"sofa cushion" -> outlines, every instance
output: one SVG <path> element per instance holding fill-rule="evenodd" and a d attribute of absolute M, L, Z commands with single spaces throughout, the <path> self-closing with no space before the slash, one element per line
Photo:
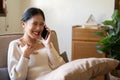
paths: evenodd
<path fill-rule="evenodd" d="M 114 59 L 108 58 L 85 58 L 87 59 L 82 59 L 76 60 L 72 62 L 70 63 L 72 64 L 68 64 L 64 66 L 66 67 L 63 66 L 64 68 L 67 67 L 65 74 L 66 74 L 65 76 L 65 80 L 89 80 L 90 78 L 94 78 L 101 75 L 105 75 L 105 74 L 110 72 L 111 71 L 116 68 L 119 63 L 119 61 Z M 74 66 L 71 68 L 67 66 L 69 66 Z"/>
<path fill-rule="evenodd" d="M 46 76 L 44 80 L 49 80 L 47 79 L 56 80 L 88 80 L 92 78 L 94 78 L 100 75 L 106 75 L 104 74 L 108 73 L 114 69 L 115 69 L 115 68 L 119 63 L 119 61 L 114 59 L 108 58 L 86 58 L 84 59 L 80 59 L 69 62 L 61 66 Z"/>
<path fill-rule="evenodd" d="M 55 31 L 53 30 L 52 29 L 51 36 L 51 40 L 50 40 L 53 44 L 55 48 L 58 52 L 60 54 L 58 41 L 57 35 Z"/>
<path fill-rule="evenodd" d="M 64 52 L 60 54 L 60 55 L 66 63 L 69 62 L 66 51 L 64 51 Z"/>
<path fill-rule="evenodd" d="M 10 80 L 8 72 L 8 69 L 6 68 L 0 68 L 0 80 Z"/>
<path fill-rule="evenodd" d="M 21 34 L 3 34 L 5 35 L 0 35 L 0 68 L 7 67 L 7 54 L 8 50 L 9 42 L 15 39 L 17 39 L 21 37 L 23 35 Z"/>

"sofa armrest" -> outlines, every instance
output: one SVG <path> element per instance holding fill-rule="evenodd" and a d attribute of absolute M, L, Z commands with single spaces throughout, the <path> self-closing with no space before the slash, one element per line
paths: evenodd
<path fill-rule="evenodd" d="M 0 68 L 0 80 L 10 80 L 8 72 L 8 69 L 6 68 Z"/>
<path fill-rule="evenodd" d="M 64 51 L 64 52 L 60 54 L 60 55 L 66 63 L 69 62 L 66 51 Z"/>

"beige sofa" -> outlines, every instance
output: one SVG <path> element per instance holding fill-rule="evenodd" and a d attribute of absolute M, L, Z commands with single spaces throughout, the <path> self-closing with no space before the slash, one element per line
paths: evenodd
<path fill-rule="evenodd" d="M 15 39 L 19 38 L 24 34 L 3 34 L 5 35 L 0 35 L 0 80 L 10 80 L 9 77 L 7 69 L 7 54 L 9 42 Z M 55 31 L 53 29 L 52 32 L 51 40 L 54 46 L 59 53 L 60 53 L 59 48 L 57 36 Z M 67 63 L 68 61 L 67 57 L 66 52 L 62 52 L 64 53 L 60 54 Z"/>

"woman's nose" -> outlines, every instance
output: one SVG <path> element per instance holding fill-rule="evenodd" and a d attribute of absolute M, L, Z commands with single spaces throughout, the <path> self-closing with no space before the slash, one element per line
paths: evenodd
<path fill-rule="evenodd" d="M 39 30 L 41 30 L 43 28 L 39 25 L 37 25 L 36 29 Z"/>

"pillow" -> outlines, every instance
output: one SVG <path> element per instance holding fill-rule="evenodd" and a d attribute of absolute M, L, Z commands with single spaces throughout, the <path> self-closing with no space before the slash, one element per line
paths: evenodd
<path fill-rule="evenodd" d="M 49 73 L 46 77 L 47 78 L 42 80 L 46 80 L 49 79 L 54 80 L 90 80 L 88 79 L 93 78 L 100 75 L 103 75 L 111 71 L 116 68 L 116 67 L 119 63 L 119 61 L 114 59 L 108 58 L 88 58 L 84 59 L 80 59 L 69 62 L 61 66 L 55 70 Z"/>
<path fill-rule="evenodd" d="M 66 63 L 69 62 L 67 55 L 67 54 L 64 50 L 64 52 L 60 54 L 60 55 Z"/>

